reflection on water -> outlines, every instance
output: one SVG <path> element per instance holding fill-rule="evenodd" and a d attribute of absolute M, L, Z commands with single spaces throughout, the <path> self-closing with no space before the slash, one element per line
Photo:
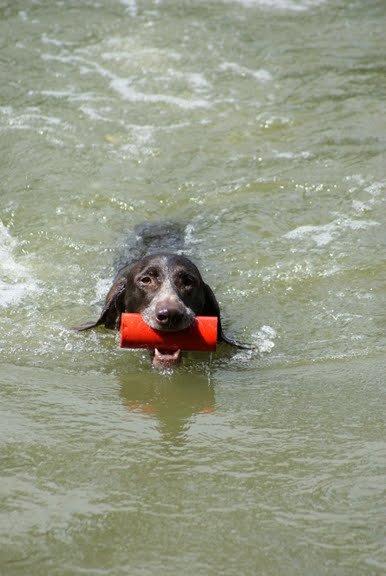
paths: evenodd
<path fill-rule="evenodd" d="M 215 412 L 215 393 L 208 374 L 198 372 L 192 375 L 187 380 L 185 372 L 177 370 L 170 374 L 162 376 L 158 373 L 144 373 L 142 378 L 121 375 L 117 376 L 121 388 L 120 392 L 123 404 L 131 412 L 137 412 L 150 417 L 156 421 L 156 426 L 165 442 L 175 445 L 181 445 L 187 441 L 190 423 L 193 416 L 200 414 L 209 414 Z"/>

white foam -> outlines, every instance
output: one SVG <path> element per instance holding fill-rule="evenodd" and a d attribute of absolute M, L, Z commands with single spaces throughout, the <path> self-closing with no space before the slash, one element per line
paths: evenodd
<path fill-rule="evenodd" d="M 205 107 L 209 107 L 210 103 L 206 100 L 202 99 L 193 99 L 189 100 L 184 98 L 163 94 L 148 94 L 138 91 L 132 87 L 130 79 L 120 77 L 113 75 L 110 82 L 110 87 L 114 90 L 125 100 L 132 102 L 140 102 L 153 104 L 162 103 L 179 107 L 183 109 L 192 109 Z"/>
<path fill-rule="evenodd" d="M 328 0 L 233 0 L 247 7 L 259 7 L 271 8 L 277 10 L 304 11 L 309 9 L 320 5 L 326 2 Z M 232 0 L 225 0 L 229 3 Z"/>
<path fill-rule="evenodd" d="M 154 127 L 147 125 L 131 125 L 130 127 L 132 134 L 133 138 L 139 146 L 151 144 L 154 140 Z"/>
<path fill-rule="evenodd" d="M 94 120 L 108 121 L 108 118 L 107 118 L 103 116 L 94 108 L 90 106 L 82 105 L 81 107 L 80 105 L 80 110 L 87 116 L 91 119 Z"/>
<path fill-rule="evenodd" d="M 380 195 L 382 191 L 383 193 L 386 185 L 385 181 L 381 181 L 379 182 L 375 182 L 367 186 L 364 190 L 366 192 L 371 196 L 367 201 L 363 201 L 354 199 L 352 202 L 353 209 L 358 213 L 361 213 L 369 211 L 372 209 L 384 199 L 384 194 Z M 357 183 L 361 185 L 364 183 L 363 180 Z"/>
<path fill-rule="evenodd" d="M 373 196 L 377 196 L 384 190 L 386 185 L 384 180 L 379 182 L 375 182 L 365 188 L 365 191 L 369 193 L 369 194 Z"/>
<path fill-rule="evenodd" d="M 211 84 L 209 82 L 202 73 L 196 72 L 186 72 L 174 69 L 169 67 L 167 70 L 167 78 L 175 78 L 184 80 L 188 84 L 190 88 L 197 92 L 206 92 L 211 88 Z"/>
<path fill-rule="evenodd" d="M 356 212 L 361 213 L 370 210 L 371 206 L 369 202 L 367 203 L 357 200 L 353 200 L 352 203 L 353 208 Z"/>
<path fill-rule="evenodd" d="M 12 106 L 0 106 L 0 122 L 0 128 L 20 130 L 25 129 L 43 129 L 47 132 L 56 133 L 59 126 L 64 130 L 69 126 L 58 117 L 41 114 L 37 107 L 28 107 L 20 112 L 16 112 Z M 4 122 L 1 121 L 4 117 Z"/>
<path fill-rule="evenodd" d="M 210 88 L 210 84 L 203 74 L 202 73 L 194 72 L 190 72 L 188 73 L 182 74 L 182 76 L 186 77 L 187 82 L 189 83 L 192 88 L 198 91 L 202 91 L 206 90 Z"/>
<path fill-rule="evenodd" d="M 29 293 L 37 290 L 37 283 L 32 277 L 26 266 L 19 261 L 14 254 L 17 247 L 18 243 L 10 234 L 7 228 L 0 221 L 0 306 L 4 307 L 10 305 L 17 303 Z"/>
<path fill-rule="evenodd" d="M 261 69 L 253 70 L 234 62 L 225 62 L 220 65 L 220 70 L 225 71 L 231 71 L 243 77 L 247 76 L 251 77 L 260 82 L 264 83 L 268 82 L 272 80 L 272 76 L 269 71 L 265 69 Z"/>
<path fill-rule="evenodd" d="M 109 278 L 103 278 L 98 280 L 96 284 L 96 295 L 95 300 L 91 303 L 97 303 L 98 304 L 103 300 L 104 300 L 109 290 L 112 285 L 112 279 L 111 277 Z"/>
<path fill-rule="evenodd" d="M 166 94 L 151 94 L 142 92 L 135 89 L 132 84 L 132 79 L 125 77 L 121 77 L 94 61 L 90 61 L 82 56 L 63 54 L 58 55 L 46 54 L 42 54 L 41 57 L 46 60 L 56 60 L 63 63 L 76 64 L 80 65 L 84 73 L 95 73 L 109 81 L 110 88 L 120 95 L 123 100 L 153 104 L 162 103 L 179 107 L 183 109 L 193 109 L 206 107 L 210 107 L 211 103 L 207 100 L 199 98 L 195 98 L 189 99 Z M 42 90 L 40 94 L 57 97 L 64 97 L 69 96 L 74 100 L 73 88 L 69 91 Z M 84 100 L 86 94 L 77 95 L 79 100 Z M 197 83 L 197 76 L 195 78 Z"/>
<path fill-rule="evenodd" d="M 295 228 L 284 235 L 284 238 L 294 240 L 298 240 L 310 236 L 317 246 L 322 247 L 328 244 L 345 229 L 349 229 L 356 231 L 366 229 L 369 227 L 379 225 L 379 223 L 371 220 L 356 220 L 344 217 L 338 218 L 330 223 L 323 225 L 306 225 Z"/>
<path fill-rule="evenodd" d="M 273 150 L 274 155 L 278 158 L 289 159 L 298 159 L 296 158 L 308 159 L 311 157 L 311 153 L 308 151 L 293 152 L 287 151 L 289 152 Z"/>
<path fill-rule="evenodd" d="M 194 225 L 190 223 L 190 224 L 187 225 L 185 229 L 185 233 L 184 242 L 187 246 L 200 243 L 200 241 L 195 235 L 196 231 Z"/>
<path fill-rule="evenodd" d="M 62 47 L 67 46 L 73 45 L 73 42 L 71 42 L 59 40 L 55 38 L 50 37 L 45 33 L 43 33 L 41 37 L 41 41 L 42 43 L 47 45 L 51 45 L 62 48 Z"/>
<path fill-rule="evenodd" d="M 127 8 L 129 12 L 132 17 L 136 17 L 138 12 L 138 8 L 136 0 L 120 0 L 122 5 L 123 5 Z"/>
<path fill-rule="evenodd" d="M 254 342 L 257 346 L 259 351 L 262 353 L 268 353 L 272 350 L 275 345 L 274 340 L 277 335 L 275 329 L 268 325 L 263 325 L 258 332 L 252 335 Z"/>
<path fill-rule="evenodd" d="M 57 98 L 65 98 L 70 101 L 91 102 L 96 101 L 107 100 L 107 98 L 95 95 L 95 94 L 83 92 L 83 93 L 76 93 L 72 87 L 67 90 L 42 90 L 38 92 L 36 91 L 30 91 L 28 95 L 33 95 L 37 93 L 46 96 Z"/>
<path fill-rule="evenodd" d="M 302 262 L 289 261 L 287 264 L 279 263 L 274 266 L 268 267 L 263 270 L 261 274 L 261 278 L 263 282 L 268 283 L 276 282 L 278 280 L 286 282 L 290 282 L 308 278 L 325 277 L 329 277 L 333 276 L 341 271 L 341 267 L 335 264 L 328 263 L 326 267 L 320 269 L 307 259 Z M 289 286 L 285 289 L 289 292 L 293 290 L 292 286 Z"/>
<path fill-rule="evenodd" d="M 354 174 L 352 175 L 346 176 L 345 180 L 354 182 L 355 184 L 362 185 L 365 183 L 365 180 L 361 174 Z"/>
<path fill-rule="evenodd" d="M 127 37 L 115 37 L 105 40 L 109 50 L 100 53 L 100 57 L 104 60 L 111 60 L 128 64 L 129 65 L 135 64 L 135 65 L 143 63 L 143 57 L 152 66 L 158 67 L 156 65 L 171 61 L 181 61 L 181 54 L 178 52 L 169 48 L 151 47 L 153 46 L 138 44 L 135 39 L 131 39 Z M 89 49 L 79 49 L 78 53 L 89 55 Z"/>
<path fill-rule="evenodd" d="M 333 236 L 332 232 L 335 230 L 335 226 L 331 223 L 323 226 L 313 226 L 309 225 L 301 226 L 291 231 L 284 235 L 285 238 L 294 239 L 302 239 L 309 234 L 318 246 L 322 246 L 326 245 L 333 240 Z"/>
<path fill-rule="evenodd" d="M 253 355 L 253 350 L 241 350 L 232 356 L 232 363 L 249 363 Z"/>

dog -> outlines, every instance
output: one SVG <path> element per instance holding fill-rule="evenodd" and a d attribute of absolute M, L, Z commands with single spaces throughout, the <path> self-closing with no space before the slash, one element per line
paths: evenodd
<path fill-rule="evenodd" d="M 102 325 L 110 329 L 119 329 L 121 312 L 140 313 L 147 324 L 154 329 L 161 331 L 177 331 L 185 329 L 193 323 L 196 316 L 216 316 L 218 320 L 218 340 L 237 348 L 250 349 L 249 345 L 240 343 L 224 333 L 221 323 L 220 308 L 212 289 L 205 283 L 197 266 L 187 257 L 180 253 L 184 245 L 182 230 L 180 226 L 174 223 L 161 223 L 157 224 L 143 224 L 135 229 L 135 241 L 130 250 L 130 260 L 120 267 L 105 300 L 102 311 L 98 319 L 74 328 L 79 331 L 87 330 Z M 169 368 L 181 362 L 181 350 L 172 351 L 155 348 L 151 351 L 152 365 L 156 368 Z"/>

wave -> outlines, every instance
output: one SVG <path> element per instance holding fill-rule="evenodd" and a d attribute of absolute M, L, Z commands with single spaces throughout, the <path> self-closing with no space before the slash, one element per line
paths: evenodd
<path fill-rule="evenodd" d="M 318 6 L 326 2 L 328 0 L 234 0 L 237 2 L 247 7 L 257 7 L 270 8 L 276 10 L 300 11 L 304 11 Z M 228 0 L 228 2 L 232 0 Z"/>
<path fill-rule="evenodd" d="M 42 54 L 42 60 L 55 60 L 67 64 L 80 66 L 83 73 L 93 73 L 98 75 L 107 81 L 110 88 L 124 100 L 129 101 L 134 103 L 139 102 L 143 103 L 156 104 L 160 103 L 175 106 L 184 109 L 209 108 L 211 104 L 208 100 L 201 98 L 185 98 L 168 94 L 158 93 L 157 94 L 138 91 L 133 85 L 133 80 L 127 77 L 122 77 L 96 62 L 82 56 L 65 54 L 56 55 L 48 54 Z M 70 91 L 43 90 L 39 92 L 44 95 L 57 97 L 84 98 L 84 95 L 75 95 Z M 202 90 L 206 82 L 205 78 L 201 75 L 191 73 L 187 77 L 188 83 L 196 89 L 196 91 L 198 86 Z"/>
<path fill-rule="evenodd" d="M 345 229 L 349 229 L 355 231 L 366 229 L 369 227 L 379 225 L 377 221 L 352 219 L 344 217 L 345 218 L 339 218 L 325 225 L 305 225 L 295 228 L 284 235 L 284 238 L 295 240 L 301 239 L 310 236 L 317 246 L 321 247 L 328 244 Z"/>

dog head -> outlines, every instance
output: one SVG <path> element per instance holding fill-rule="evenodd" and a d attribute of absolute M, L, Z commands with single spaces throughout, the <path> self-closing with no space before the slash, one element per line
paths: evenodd
<path fill-rule="evenodd" d="M 218 340 L 238 348 L 251 349 L 251 345 L 243 344 L 224 334 L 222 329 L 219 306 L 212 290 L 203 280 L 197 267 L 185 256 L 164 252 L 150 255 L 137 259 L 119 271 L 111 288 L 106 297 L 104 307 L 98 320 L 86 323 L 76 328 L 78 330 L 86 330 L 102 324 L 111 329 L 118 329 L 122 312 L 140 313 L 148 326 L 161 331 L 179 331 L 191 325 L 197 315 L 206 316 L 216 316 L 218 320 Z M 155 349 L 151 352 L 153 367 L 166 368 L 178 364 L 181 359 L 181 350 L 174 351 Z"/>
<path fill-rule="evenodd" d="M 120 271 L 106 298 L 105 306 L 100 317 L 95 325 L 103 323 L 107 328 L 118 328 L 120 313 L 125 312 L 140 313 L 147 324 L 154 329 L 162 331 L 179 331 L 191 325 L 197 315 L 215 316 L 220 317 L 219 306 L 213 293 L 209 286 L 205 284 L 197 267 L 185 256 L 167 253 L 160 253 L 147 256 L 135 261 Z M 155 367 L 168 367 L 179 363 L 181 359 L 181 350 L 173 351 L 156 349 L 152 353 L 152 362 Z"/>

